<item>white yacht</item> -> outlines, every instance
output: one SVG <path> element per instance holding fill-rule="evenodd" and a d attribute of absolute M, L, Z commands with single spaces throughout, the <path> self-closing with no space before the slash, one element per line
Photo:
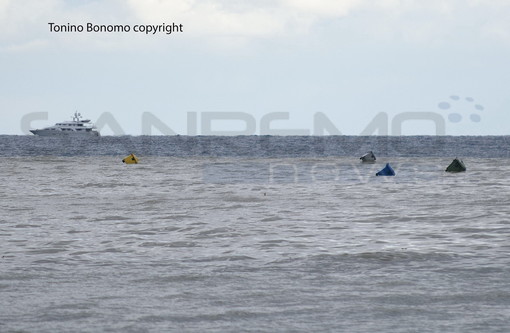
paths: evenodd
<path fill-rule="evenodd" d="M 56 136 L 69 135 L 76 136 L 74 135 L 96 136 L 100 136 L 100 134 L 96 127 L 87 119 L 82 119 L 81 113 L 75 112 L 72 121 L 66 121 L 59 123 L 57 123 L 53 126 L 48 127 L 41 129 L 31 130 L 29 131 L 35 135 L 44 136 Z"/>

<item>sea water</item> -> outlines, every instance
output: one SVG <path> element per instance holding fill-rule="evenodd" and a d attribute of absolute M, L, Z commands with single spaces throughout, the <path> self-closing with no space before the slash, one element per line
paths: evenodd
<path fill-rule="evenodd" d="M 106 137 L 93 140 L 6 136 L 0 137 L 0 304 L 0 332 L 295 332 L 507 332 L 510 325 L 510 167 L 507 137 L 412 137 L 408 138 L 312 137 Z M 443 171 L 454 157 L 462 158 L 468 169 L 465 173 L 450 174 Z M 369 149 L 377 155 L 376 164 L 360 164 L 358 158 Z M 374 176 L 388 162 L 396 172 L 395 178 Z M 125 165 L 120 160 L 133 151 L 140 159 L 139 165 Z"/>

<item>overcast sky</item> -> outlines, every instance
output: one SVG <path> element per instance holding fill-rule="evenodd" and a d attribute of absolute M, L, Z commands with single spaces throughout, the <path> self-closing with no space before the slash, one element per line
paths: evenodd
<path fill-rule="evenodd" d="M 0 134 L 24 134 L 23 125 L 39 128 L 70 119 L 75 110 L 101 125 L 101 134 L 229 134 L 312 134 L 501 135 L 510 135 L 510 0 L 258 0 L 248 1 L 226 0 L 109 0 L 0 0 Z M 108 25 L 141 25 L 182 24 L 183 32 L 148 34 L 131 31 L 125 33 L 50 32 L 48 22 L 85 26 L 89 23 Z"/>

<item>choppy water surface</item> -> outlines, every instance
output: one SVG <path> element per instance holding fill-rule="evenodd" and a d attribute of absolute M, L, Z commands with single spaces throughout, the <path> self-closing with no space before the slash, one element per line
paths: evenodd
<path fill-rule="evenodd" d="M 509 200 L 510 166 L 507 159 L 464 157 L 469 172 L 449 175 L 443 171 L 453 158 L 443 157 L 418 158 L 383 156 L 374 165 L 360 165 L 355 157 L 303 157 L 273 158 L 141 156 L 139 165 L 123 165 L 120 156 L 42 156 L 2 157 L 0 164 L 0 332 L 121 332 L 202 331 L 231 332 L 247 331 L 444 332 L 507 332 L 510 321 L 510 209 Z M 374 177 L 387 161 L 393 164 L 397 177 Z"/>

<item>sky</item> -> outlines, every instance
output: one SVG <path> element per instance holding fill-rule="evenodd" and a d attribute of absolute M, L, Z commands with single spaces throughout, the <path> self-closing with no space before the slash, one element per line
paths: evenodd
<path fill-rule="evenodd" d="M 102 135 L 266 135 L 510 135 L 510 65 L 510 0 L 254 0 L 250 1 L 224 0 L 0 0 L 0 134 L 25 135 L 30 128 L 41 128 L 70 118 L 76 110 L 96 123 Z M 151 33 L 135 32 L 135 26 L 174 24 L 183 26 L 181 31 Z M 129 26 L 130 32 L 86 32 L 88 24 Z M 49 24 L 83 26 L 83 32 L 50 31 Z"/>

